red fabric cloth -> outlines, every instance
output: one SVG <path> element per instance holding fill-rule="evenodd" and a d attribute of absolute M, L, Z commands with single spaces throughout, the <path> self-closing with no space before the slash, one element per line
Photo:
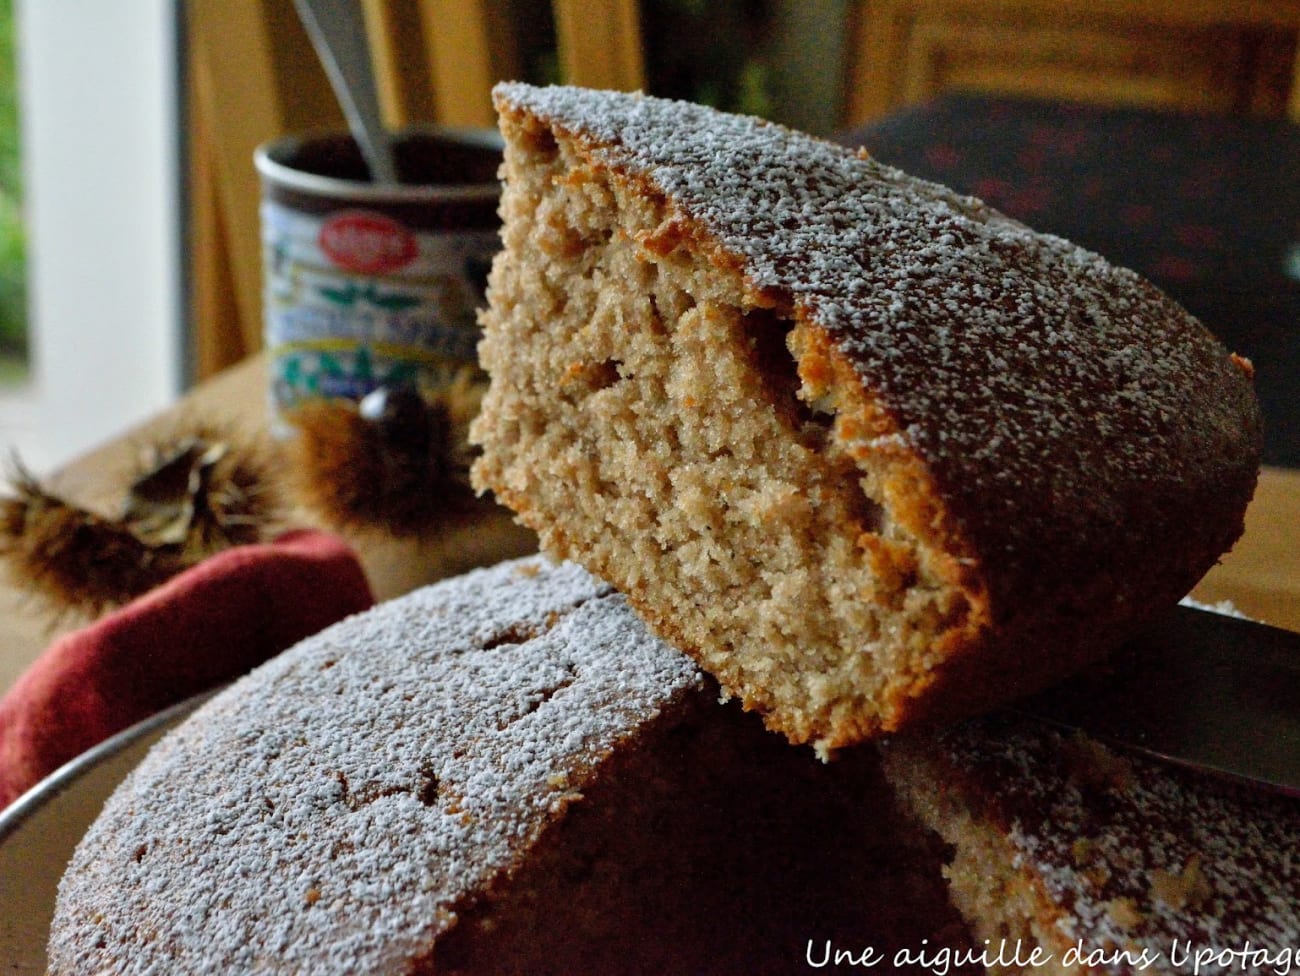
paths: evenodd
<path fill-rule="evenodd" d="M 89 626 L 57 639 L 0 701 L 0 810 L 67 761 L 112 735 L 170 705 L 234 679 L 307 636 L 374 603 L 371 590 L 355 555 L 339 538 L 315 530 L 297 530 L 264 544 L 241 546 L 219 553 Z"/>

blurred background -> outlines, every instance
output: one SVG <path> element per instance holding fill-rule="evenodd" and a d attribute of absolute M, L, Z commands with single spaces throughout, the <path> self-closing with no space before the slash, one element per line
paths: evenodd
<path fill-rule="evenodd" d="M 1296 379 L 1300 364 L 1300 144 L 1297 58 L 1300 0 L 557 0 L 356 0 L 366 10 L 388 123 L 492 124 L 486 90 L 498 77 L 634 88 L 753 113 L 866 148 L 884 160 L 975 194 L 1040 229 L 1070 237 L 1153 278 L 1257 364 L 1269 423 L 1269 462 L 1300 465 Z M 189 386 L 259 350 L 261 332 L 257 189 L 250 148 L 281 133 L 343 123 L 290 0 L 0 0 L 0 450 L 15 450 L 38 471 L 62 463 L 169 403 Z"/>

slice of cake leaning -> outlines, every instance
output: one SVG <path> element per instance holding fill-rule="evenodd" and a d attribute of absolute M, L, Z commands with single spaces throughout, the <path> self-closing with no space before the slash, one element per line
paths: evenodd
<path fill-rule="evenodd" d="M 1229 354 L 1199 323 L 1146 281 L 1058 238 L 1037 234 L 983 205 L 834 145 L 758 120 L 639 95 L 505 84 L 494 93 L 506 142 L 503 247 L 492 272 L 480 354 L 492 383 L 472 436 L 483 450 L 473 474 L 540 534 L 544 549 L 578 560 L 622 590 L 655 630 L 690 654 L 790 740 L 832 748 L 923 721 L 952 718 L 1045 684 L 1103 653 L 1138 623 L 1182 596 L 1239 534 L 1259 463 L 1260 422 L 1248 362 Z"/>

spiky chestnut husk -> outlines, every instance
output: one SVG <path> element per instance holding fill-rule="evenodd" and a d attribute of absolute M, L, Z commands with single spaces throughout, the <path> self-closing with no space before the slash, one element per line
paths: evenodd
<path fill-rule="evenodd" d="M 460 525 L 482 515 L 494 503 L 476 496 L 467 476 L 474 455 L 468 443 L 468 427 L 478 410 L 485 386 L 464 373 L 448 386 L 423 395 L 412 390 L 377 390 L 359 403 L 344 399 L 317 399 L 303 402 L 288 415 L 295 429 L 290 441 L 294 485 L 299 499 L 328 523 L 341 530 L 381 532 L 404 537 L 426 535 Z"/>
<path fill-rule="evenodd" d="M 130 601 L 219 550 L 264 538 L 280 507 L 267 475 L 270 466 L 259 447 L 234 448 L 230 440 L 209 428 L 160 439 L 142 449 L 138 475 L 132 480 L 118 517 L 103 515 L 79 506 L 50 491 L 15 457 L 11 463 L 9 495 L 0 499 L 0 555 L 8 561 L 16 581 L 52 606 L 57 616 L 81 612 L 91 617 Z"/>
<path fill-rule="evenodd" d="M 11 476 L 13 495 L 0 500 L 0 552 L 9 563 L 15 580 L 30 591 L 45 598 L 60 614 L 79 611 L 95 617 L 108 608 L 125 603 L 169 578 L 185 567 L 176 546 L 152 546 L 135 536 L 122 522 L 82 509 L 45 490 L 28 472 L 21 468 Z"/>
<path fill-rule="evenodd" d="M 179 543 L 197 559 L 228 547 L 261 541 L 281 516 L 282 504 L 272 474 L 271 450 L 261 439 L 239 438 L 207 424 L 145 445 L 140 452 L 139 475 L 132 483 L 123 516 L 137 534 L 154 541 Z"/>

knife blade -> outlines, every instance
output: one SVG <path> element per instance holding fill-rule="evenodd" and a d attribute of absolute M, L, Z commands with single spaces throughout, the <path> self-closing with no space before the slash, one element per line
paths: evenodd
<path fill-rule="evenodd" d="M 1065 728 L 1079 730 L 1105 743 L 1142 752 L 1167 762 L 1300 797 L 1300 634 L 1260 623 L 1183 604 L 1144 629 L 1097 668 L 1013 706 L 1014 710 Z"/>

